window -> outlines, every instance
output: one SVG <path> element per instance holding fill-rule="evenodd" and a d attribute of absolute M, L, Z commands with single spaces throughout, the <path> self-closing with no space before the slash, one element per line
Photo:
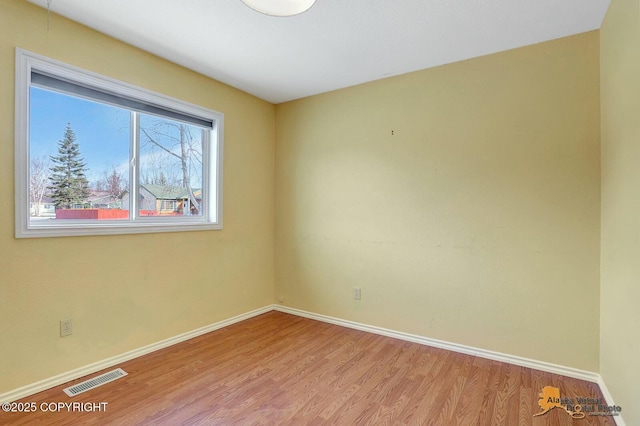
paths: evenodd
<path fill-rule="evenodd" d="M 223 114 L 212 111 L 17 49 L 16 58 L 16 237 L 35 237 L 221 229 Z"/>

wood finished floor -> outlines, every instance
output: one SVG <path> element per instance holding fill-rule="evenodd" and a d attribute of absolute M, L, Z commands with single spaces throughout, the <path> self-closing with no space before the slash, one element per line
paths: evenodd
<path fill-rule="evenodd" d="M 119 365 L 128 376 L 72 398 L 63 393 L 62 388 L 100 374 L 95 374 L 26 398 L 21 402 L 79 402 L 108 402 L 105 412 L 81 413 L 0 413 L 0 425 L 11 425 L 291 425 L 329 424 L 334 425 L 535 425 L 616 425 L 611 418 L 590 416 L 583 419 L 572 419 L 557 407 L 541 417 L 532 417 L 540 410 L 537 403 L 542 386 L 558 387 L 563 397 L 583 397 L 602 398 L 598 385 L 588 382 L 358 331 L 277 312 L 270 312 Z"/>

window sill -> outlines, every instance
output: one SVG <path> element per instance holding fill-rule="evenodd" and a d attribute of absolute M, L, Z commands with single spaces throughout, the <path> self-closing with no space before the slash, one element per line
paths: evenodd
<path fill-rule="evenodd" d="M 133 224 L 111 222 L 107 223 L 87 223 L 87 221 L 71 223 L 63 225 L 47 226 L 43 225 L 37 226 L 29 226 L 25 223 L 23 229 L 16 229 L 16 238 L 32 238 L 55 237 L 82 236 L 109 235 L 153 233 L 196 231 L 218 230 L 222 229 L 222 223 L 206 222 L 182 221 L 172 220 L 172 223 L 151 223 L 137 222 Z"/>

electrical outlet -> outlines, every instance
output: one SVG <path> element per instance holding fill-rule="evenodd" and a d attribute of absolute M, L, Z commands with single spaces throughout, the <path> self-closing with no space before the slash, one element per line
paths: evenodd
<path fill-rule="evenodd" d="M 278 299 L 278 303 L 281 304 L 283 304 L 285 300 L 284 297 L 279 297 Z"/>
<path fill-rule="evenodd" d="M 354 300 L 361 300 L 361 288 L 353 288 L 353 296 Z"/>
<path fill-rule="evenodd" d="M 72 319 L 69 319 L 65 320 L 61 320 L 60 323 L 60 337 L 64 337 L 67 336 L 72 335 L 73 331 L 73 321 Z"/>

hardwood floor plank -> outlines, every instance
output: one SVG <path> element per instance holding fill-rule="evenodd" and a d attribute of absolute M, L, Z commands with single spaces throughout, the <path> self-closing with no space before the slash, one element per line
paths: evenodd
<path fill-rule="evenodd" d="M 460 400 L 456 409 L 456 414 L 453 423 L 460 426 L 473 425 L 477 424 L 479 414 L 484 393 L 482 390 L 486 389 L 489 377 L 490 361 L 483 359 L 475 358 L 465 381 Z"/>
<path fill-rule="evenodd" d="M 95 376 L 101 372 L 26 398 L 20 402 L 46 403 L 57 402 L 108 403 L 106 412 L 68 412 L 0 413 L 0 424 L 7 425 L 165 425 L 392 425 L 499 425 L 546 426 L 571 424 L 582 425 L 614 425 L 612 418 L 590 416 L 574 421 L 566 411 L 558 407 L 539 417 L 532 416 L 539 412 L 538 395 L 545 386 L 557 387 L 563 396 L 603 398 L 596 384 L 350 329 L 277 312 L 270 312 L 118 365 L 127 372 L 128 376 L 69 399 L 63 392 L 63 388 Z"/>

